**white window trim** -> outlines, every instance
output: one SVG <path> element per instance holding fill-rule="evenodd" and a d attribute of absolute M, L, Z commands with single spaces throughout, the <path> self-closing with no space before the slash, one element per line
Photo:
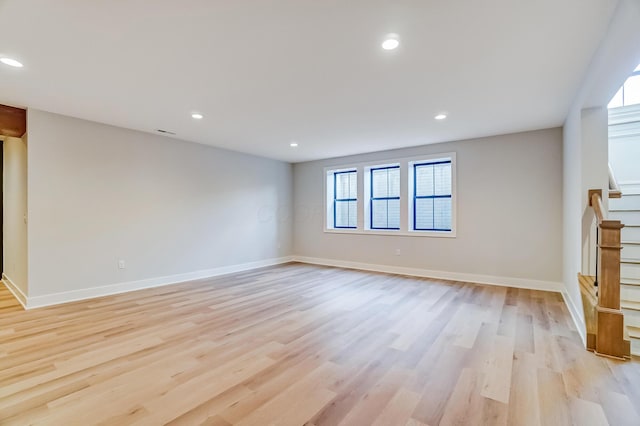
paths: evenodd
<path fill-rule="evenodd" d="M 377 160 L 323 167 L 324 233 L 364 235 L 375 235 L 444 238 L 456 238 L 457 222 L 457 164 L 455 151 L 440 153 L 392 159 Z M 451 231 L 424 231 L 411 229 L 413 208 L 412 182 L 409 178 L 413 170 L 413 164 L 433 161 L 440 159 L 451 159 L 452 169 L 452 216 Z M 367 205 L 365 183 L 367 174 L 371 169 L 383 165 L 399 165 L 400 169 L 401 189 L 400 187 L 401 215 L 400 230 L 393 230 L 367 229 L 366 215 L 368 211 Z M 333 216 L 333 201 L 328 199 L 329 194 L 328 189 L 329 174 L 349 170 L 357 170 L 357 229 L 347 229 L 333 228 L 329 221 Z"/>
<path fill-rule="evenodd" d="M 357 208 L 357 224 L 356 230 L 360 228 L 361 190 L 360 192 L 361 178 L 360 170 L 356 167 L 335 167 L 331 168 L 325 168 L 324 191 L 325 196 L 324 223 L 325 231 L 347 232 L 355 230 L 352 228 L 334 228 L 333 218 L 334 218 L 333 212 L 334 192 L 333 185 L 334 173 L 356 171 L 357 193 L 356 210 Z M 331 184 L 328 183 L 331 179 Z"/>
<path fill-rule="evenodd" d="M 367 164 L 364 168 L 363 181 L 364 185 L 363 204 L 364 205 L 363 214 L 364 230 L 374 232 L 380 231 L 385 235 L 390 231 L 397 233 L 399 229 L 371 229 L 371 210 L 370 199 L 372 195 L 371 178 L 371 171 L 374 169 L 390 167 L 399 167 L 400 171 L 400 183 L 402 187 L 402 165 L 398 162 L 386 162 L 382 163 Z M 401 216 L 402 218 L 402 188 L 400 189 Z"/>
<path fill-rule="evenodd" d="M 431 236 L 443 236 L 456 237 L 457 213 L 457 184 L 456 161 L 456 155 L 454 151 L 453 153 L 445 153 L 419 157 L 409 160 L 407 166 L 407 171 L 408 175 L 407 180 L 408 188 L 407 193 L 409 209 L 408 214 L 408 232 L 412 234 L 428 234 Z M 413 224 L 413 210 L 412 205 L 413 201 L 413 184 L 414 180 L 412 175 L 414 171 L 413 167 L 415 164 L 426 163 L 442 160 L 448 160 L 451 159 L 451 200 L 452 204 L 451 231 L 435 231 L 413 230 L 411 224 Z"/>

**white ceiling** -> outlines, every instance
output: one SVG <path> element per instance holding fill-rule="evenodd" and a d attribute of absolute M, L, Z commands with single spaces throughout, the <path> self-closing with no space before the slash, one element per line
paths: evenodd
<path fill-rule="evenodd" d="M 0 54 L 20 60 L 26 66 L 19 70 L 0 65 L 0 103 L 24 106 L 149 132 L 159 128 L 173 131 L 182 139 L 294 162 L 561 125 L 618 1 L 607 0 L 385 0 L 0 0 Z M 384 51 L 379 47 L 386 34 L 399 33 L 401 45 L 396 51 Z M 432 119 L 442 110 L 450 114 L 443 123 Z M 206 117 L 198 122 L 189 117 L 192 111 L 202 112 Z M 299 148 L 288 147 L 292 140 L 299 142 Z"/>

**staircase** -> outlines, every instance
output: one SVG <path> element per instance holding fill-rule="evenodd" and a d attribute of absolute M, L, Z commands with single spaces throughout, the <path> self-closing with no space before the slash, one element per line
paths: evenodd
<path fill-rule="evenodd" d="M 609 199 L 609 218 L 616 220 L 620 220 L 625 226 L 622 230 L 621 236 L 622 240 L 621 267 L 620 273 L 621 279 L 621 307 L 624 313 L 625 324 L 631 343 L 631 353 L 640 357 L 640 190 L 624 191 L 621 199 Z"/>

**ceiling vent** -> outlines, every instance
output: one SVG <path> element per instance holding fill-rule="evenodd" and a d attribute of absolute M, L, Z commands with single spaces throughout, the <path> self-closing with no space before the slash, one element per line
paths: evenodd
<path fill-rule="evenodd" d="M 161 129 L 156 129 L 157 132 L 164 134 L 172 135 L 176 135 L 176 133 L 169 131 Z"/>

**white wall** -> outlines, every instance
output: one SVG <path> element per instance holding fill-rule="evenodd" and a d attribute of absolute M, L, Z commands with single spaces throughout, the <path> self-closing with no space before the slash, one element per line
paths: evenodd
<path fill-rule="evenodd" d="M 27 269 L 27 226 L 25 219 L 27 212 L 27 144 L 25 135 L 24 139 L 9 137 L 4 139 L 3 166 L 3 203 L 4 211 L 3 222 L 4 274 L 25 296 L 28 292 Z"/>
<path fill-rule="evenodd" d="M 589 207 L 588 190 L 593 189 L 601 189 L 603 196 L 603 203 L 606 210 L 608 206 L 609 175 L 608 170 L 608 112 L 606 107 L 590 108 L 581 111 L 581 164 L 580 168 L 581 178 L 582 235 L 582 256 L 581 273 L 589 275 L 596 275 L 596 249 L 597 241 L 595 212 Z"/>
<path fill-rule="evenodd" d="M 562 278 L 561 224 L 562 216 L 562 135 L 559 128 L 441 144 L 303 163 L 294 164 L 294 251 L 297 256 L 445 272 L 472 277 L 501 278 L 501 282 L 515 284 L 522 280 L 538 281 L 541 286 L 558 284 Z M 323 193 L 324 167 L 346 165 L 368 161 L 377 161 L 447 152 L 456 152 L 457 166 L 457 237 L 445 238 L 337 234 L 323 232 Z M 401 256 L 395 255 L 396 249 L 400 249 Z"/>
<path fill-rule="evenodd" d="M 584 339 L 586 338 L 586 332 L 580 291 L 577 274 L 581 272 L 583 260 L 582 251 L 582 228 L 583 218 L 586 207 L 583 201 L 582 168 L 582 135 L 581 114 L 580 110 L 573 110 L 568 117 L 563 129 L 563 279 L 567 304 Z"/>
<path fill-rule="evenodd" d="M 623 192 L 631 192 L 636 193 L 640 192 L 640 167 L 638 164 L 640 157 L 640 104 L 626 107 L 613 109 L 609 114 L 611 124 L 609 127 L 609 160 L 617 181 Z"/>
<path fill-rule="evenodd" d="M 104 293 L 84 290 L 112 285 L 108 292 L 129 290 L 136 287 L 182 280 L 221 268 L 251 263 L 255 265 L 291 254 L 291 165 L 285 163 L 67 117 L 31 109 L 28 112 L 29 142 L 29 297 L 34 305 L 52 303 Z M 119 259 L 125 260 L 126 269 L 118 269 Z"/>

